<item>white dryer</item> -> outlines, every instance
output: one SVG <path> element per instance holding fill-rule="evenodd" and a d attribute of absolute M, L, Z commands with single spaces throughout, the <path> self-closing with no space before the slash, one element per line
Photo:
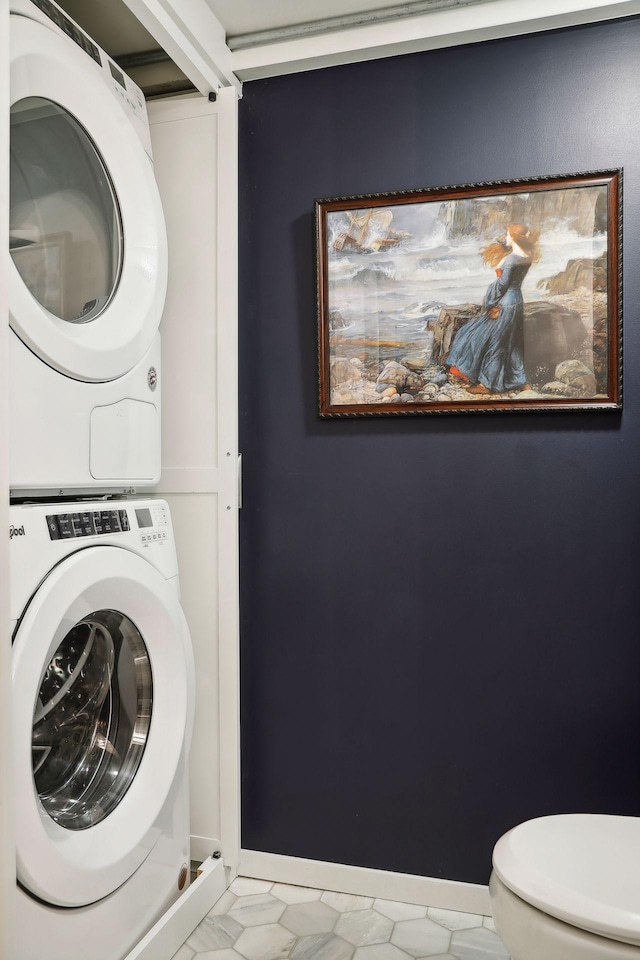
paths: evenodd
<path fill-rule="evenodd" d="M 153 168 L 145 101 L 140 90 L 94 42 L 50 0 L 11 0 L 10 35 L 11 156 L 10 163 L 10 485 L 14 494 L 57 495 L 106 490 L 145 489 L 158 482 L 160 471 L 160 324 L 167 284 L 167 248 L 165 224 Z"/>
<path fill-rule="evenodd" d="M 12 506 L 10 515 L 11 603 L 13 626 L 13 703 L 17 876 L 17 960 L 121 960 L 175 899 L 188 879 L 189 853 L 187 758 L 193 722 L 194 672 L 190 636 L 180 604 L 176 555 L 168 506 L 161 499 Z"/>

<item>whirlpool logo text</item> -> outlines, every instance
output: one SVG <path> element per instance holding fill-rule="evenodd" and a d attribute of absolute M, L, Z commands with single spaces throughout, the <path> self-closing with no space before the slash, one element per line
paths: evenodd
<path fill-rule="evenodd" d="M 21 536 L 25 536 L 25 530 L 24 525 L 17 527 L 11 524 L 9 531 L 9 536 L 11 541 L 14 537 Z"/>

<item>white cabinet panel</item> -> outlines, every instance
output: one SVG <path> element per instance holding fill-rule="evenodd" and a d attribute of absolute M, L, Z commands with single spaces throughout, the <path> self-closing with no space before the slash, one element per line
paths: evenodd
<path fill-rule="evenodd" d="M 240 845 L 238 646 L 237 253 L 237 100 L 234 88 L 224 88 L 214 104 L 201 97 L 176 98 L 148 104 L 155 168 L 166 218 L 169 244 L 169 285 L 162 325 L 163 375 L 163 470 L 158 492 L 170 500 L 177 545 L 183 605 L 192 635 L 197 673 L 196 717 L 190 769 L 193 855 L 204 856 L 221 846 L 227 867 L 236 872 Z"/>

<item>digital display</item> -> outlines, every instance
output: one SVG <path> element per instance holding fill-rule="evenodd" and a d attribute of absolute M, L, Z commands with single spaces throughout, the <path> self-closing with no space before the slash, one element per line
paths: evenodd
<path fill-rule="evenodd" d="M 126 85 L 124 77 L 122 73 L 109 61 L 109 68 L 112 76 L 126 91 Z"/>
<path fill-rule="evenodd" d="M 144 528 L 153 526 L 153 523 L 150 510 L 149 508 L 144 508 L 140 509 L 136 509 L 135 511 L 138 524 L 139 528 Z"/>

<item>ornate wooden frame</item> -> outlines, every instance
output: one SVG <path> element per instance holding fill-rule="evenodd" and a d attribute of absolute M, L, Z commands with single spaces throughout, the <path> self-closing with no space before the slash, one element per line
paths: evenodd
<path fill-rule="evenodd" d="M 316 221 L 319 413 L 322 418 L 495 412 L 570 411 L 621 411 L 622 402 L 622 169 L 440 187 L 418 190 L 317 200 L 315 206 Z M 450 223 L 455 220 L 460 202 L 474 201 L 476 210 L 488 210 L 494 227 L 464 235 L 476 242 L 478 270 L 486 270 L 488 285 L 492 271 L 481 263 L 480 249 L 495 239 L 497 223 L 504 234 L 517 207 L 530 227 L 542 230 L 540 265 L 544 263 L 545 226 L 569 227 L 571 199 L 565 191 L 596 190 L 589 197 L 574 195 L 576 204 L 593 202 L 592 248 L 605 246 L 599 255 L 568 260 L 563 271 L 538 282 L 537 289 L 556 290 L 534 302 L 525 297 L 525 317 L 523 323 L 524 362 L 527 368 L 527 341 L 532 365 L 539 352 L 545 358 L 531 389 L 482 395 L 467 392 L 471 381 L 455 380 L 445 363 L 456 331 L 467 322 L 454 298 L 450 307 L 440 304 L 440 316 L 425 316 L 424 336 L 416 335 L 421 346 L 413 358 L 418 367 L 397 373 L 395 384 L 383 365 L 402 361 L 402 349 L 413 344 L 397 335 L 396 339 L 347 336 L 339 331 L 349 327 L 335 304 L 344 302 L 353 327 L 367 322 L 367 304 L 378 305 L 377 271 L 387 281 L 398 262 L 407 270 L 411 265 L 406 232 L 389 228 L 393 215 L 406 220 L 409 206 L 445 202 Z M 367 279 L 352 285 L 357 294 L 338 294 L 337 270 Z M 563 297 L 557 291 L 574 282 L 584 284 Z M 573 362 L 561 368 L 567 383 L 552 380 L 564 360 Z M 375 313 L 387 327 L 395 321 L 382 310 Z M 576 317 L 580 317 L 586 333 L 581 347 Z M 483 309 L 476 303 L 470 317 L 474 319 Z M 415 292 L 416 284 L 410 275 L 407 288 Z M 430 286 L 425 282 L 424 300 L 428 302 Z M 458 316 L 442 318 L 447 308 Z M 425 366 L 420 373 L 423 340 Z M 580 238 L 589 246 L 589 231 Z M 505 208 L 503 224 L 500 217 L 500 206 Z M 425 381 L 432 375 L 440 384 Z M 469 203 L 459 211 L 473 209 Z"/>

